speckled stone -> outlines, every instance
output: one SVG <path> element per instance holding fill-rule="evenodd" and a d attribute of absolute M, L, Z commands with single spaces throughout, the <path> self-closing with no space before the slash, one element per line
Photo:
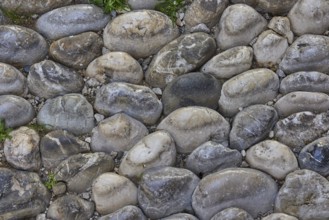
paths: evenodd
<path fill-rule="evenodd" d="M 299 220 L 296 217 L 292 216 L 282 213 L 273 213 L 267 216 L 262 218 L 261 220 Z"/>
<path fill-rule="evenodd" d="M 290 20 L 286 17 L 278 16 L 274 16 L 270 21 L 268 25 L 268 28 L 281 35 L 287 38 L 289 44 L 291 44 L 293 41 L 294 35 L 292 31 L 291 32 Z"/>
<path fill-rule="evenodd" d="M 221 211 L 214 215 L 210 220 L 247 220 L 254 220 L 254 218 L 247 212 L 242 209 L 232 207 L 234 208 L 228 208 Z"/>
<path fill-rule="evenodd" d="M 4 63 L 0 63 L 0 95 L 19 95 L 17 96 L 23 95 L 27 93 L 27 84 L 25 76 L 18 70 L 14 67 L 10 65 Z"/>
<path fill-rule="evenodd" d="M 146 216 L 144 214 L 141 210 L 141 209 L 135 206 L 129 205 L 128 205 L 112 213 L 98 218 L 98 220 L 147 220 Z"/>
<path fill-rule="evenodd" d="M 265 12 L 277 15 L 286 14 L 294 5 L 298 0 L 231 0 L 232 3 L 242 3 L 247 4 L 253 7 L 257 10 L 261 12 Z"/>

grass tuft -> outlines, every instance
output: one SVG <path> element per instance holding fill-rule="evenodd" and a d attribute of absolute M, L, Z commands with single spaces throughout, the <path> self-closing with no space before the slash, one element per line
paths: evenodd
<path fill-rule="evenodd" d="M 6 128 L 4 120 L 0 119 L 0 142 L 4 142 L 6 138 L 7 139 L 11 139 L 12 137 L 9 133 L 14 129 L 8 128 Z"/>

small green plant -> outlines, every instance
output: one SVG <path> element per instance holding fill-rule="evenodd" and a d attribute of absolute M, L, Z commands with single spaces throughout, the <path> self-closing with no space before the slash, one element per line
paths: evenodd
<path fill-rule="evenodd" d="M 103 9 L 105 13 L 109 13 L 112 11 L 129 11 L 130 9 L 129 4 L 128 6 L 127 0 L 90 0 L 90 3 L 94 4 L 102 8 L 104 8 Z"/>
<path fill-rule="evenodd" d="M 10 134 L 9 133 L 13 130 L 10 128 L 6 128 L 5 123 L 1 118 L 0 121 L 0 142 L 2 142 L 6 139 L 10 139 L 12 138 Z"/>
<path fill-rule="evenodd" d="M 48 190 L 54 189 L 52 188 L 56 185 L 57 181 L 54 173 L 52 172 L 50 172 L 47 177 L 47 181 L 43 184 L 48 188 L 46 189 L 50 189 Z"/>
<path fill-rule="evenodd" d="M 174 24 L 175 23 L 177 19 L 177 13 L 184 5 L 184 0 L 161 0 L 155 7 L 155 9 L 165 14 L 170 17 L 171 21 L 172 20 Z"/>
<path fill-rule="evenodd" d="M 34 130 L 39 133 L 39 135 L 43 136 L 51 130 L 47 128 L 46 125 L 38 124 L 31 124 L 26 127 L 28 127 Z"/>

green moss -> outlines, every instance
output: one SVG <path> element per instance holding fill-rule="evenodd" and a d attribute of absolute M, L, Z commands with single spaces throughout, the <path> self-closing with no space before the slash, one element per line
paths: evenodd
<path fill-rule="evenodd" d="M 57 181 L 55 177 L 55 174 L 52 172 L 50 172 L 47 177 L 47 181 L 43 184 L 48 188 L 46 189 L 52 190 L 55 185 L 56 185 Z"/>
<path fill-rule="evenodd" d="M 0 142 L 6 141 L 5 140 L 5 139 L 9 139 L 13 138 L 8 134 L 13 130 L 10 128 L 6 128 L 5 123 L 1 118 L 0 121 Z"/>
<path fill-rule="evenodd" d="M 169 16 L 173 23 L 175 23 L 177 19 L 177 13 L 184 5 L 184 0 L 161 0 L 155 7 L 155 9 Z"/>
<path fill-rule="evenodd" d="M 104 8 L 103 9 L 105 13 L 109 13 L 112 11 L 129 11 L 130 9 L 128 3 L 127 5 L 127 0 L 90 0 L 90 3 L 94 4 L 102 8 Z"/>

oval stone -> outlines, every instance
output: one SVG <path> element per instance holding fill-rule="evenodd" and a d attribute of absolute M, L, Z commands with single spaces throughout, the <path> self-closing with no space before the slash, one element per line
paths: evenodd
<path fill-rule="evenodd" d="M 160 0 L 128 0 L 128 4 L 131 8 L 131 9 L 135 10 L 144 9 L 154 9 L 157 4 L 160 3 Z"/>
<path fill-rule="evenodd" d="M 286 14 L 294 5 L 298 0 L 231 0 L 232 3 L 242 3 L 247 4 L 253 7 L 258 11 L 273 14 L 275 15 L 280 14 Z"/>
<path fill-rule="evenodd" d="M 292 31 L 291 32 L 290 21 L 287 17 L 277 16 L 271 19 L 268 25 L 268 28 L 274 31 L 280 35 L 286 37 L 290 45 L 293 41 L 294 35 Z"/>
<path fill-rule="evenodd" d="M 48 46 L 46 40 L 38 33 L 31 29 L 25 27 L 14 25 L 0 25 L 0 42 L 2 42 L 0 45 L 0 61 L 5 63 L 20 67 L 28 65 L 31 65 L 44 59 L 47 54 L 48 50 Z"/>
<path fill-rule="evenodd" d="M 210 220 L 247 220 L 254 220 L 254 218 L 247 212 L 242 209 L 232 207 L 234 208 L 228 208 L 221 211 L 213 216 Z"/>
<path fill-rule="evenodd" d="M 98 220 L 147 220 L 147 219 L 141 209 L 136 206 L 128 205 L 112 213 L 98 218 Z"/>
<path fill-rule="evenodd" d="M 8 94 L 15 95 L 19 95 L 17 96 L 23 95 L 27 93 L 27 85 L 25 76 L 18 70 L 14 67 L 10 65 L 4 63 L 0 63 L 0 95 L 10 95 Z"/>
<path fill-rule="evenodd" d="M 184 213 L 177 213 L 179 214 L 174 214 L 164 218 L 161 218 L 161 220 L 199 220 L 196 217 L 190 214 Z"/>
<path fill-rule="evenodd" d="M 203 178 L 195 190 L 192 197 L 192 202 L 193 208 L 200 220 L 209 220 L 216 213 L 230 207 L 236 207 L 244 210 L 251 214 L 253 218 L 259 217 L 259 215 L 272 211 L 275 199 L 278 189 L 276 182 L 269 176 L 260 171 L 246 168 L 230 168 L 211 174 Z"/>
<path fill-rule="evenodd" d="M 92 31 L 99 31 L 103 29 L 109 21 L 111 16 L 105 15 L 102 9 L 94 5 L 90 4 L 78 4 L 76 5 L 72 5 L 59 8 L 46 13 L 39 17 L 36 23 L 36 27 L 37 31 L 49 39 L 57 39 L 68 36 L 73 35 L 79 34 L 83 32 Z"/>

